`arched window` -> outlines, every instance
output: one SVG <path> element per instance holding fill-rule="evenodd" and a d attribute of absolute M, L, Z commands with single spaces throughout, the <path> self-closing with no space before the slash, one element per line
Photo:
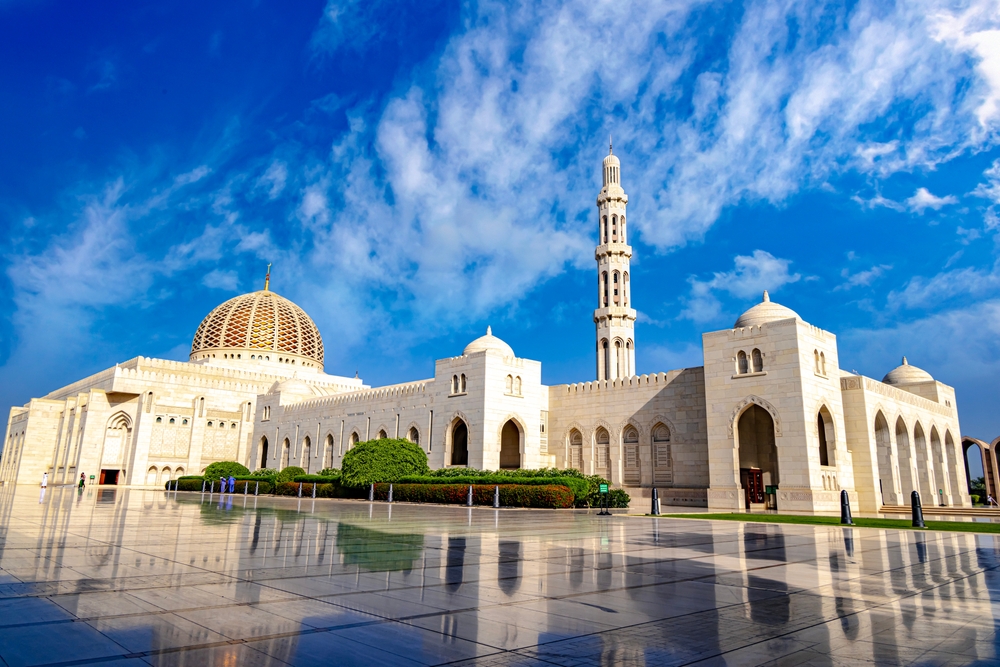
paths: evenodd
<path fill-rule="evenodd" d="M 672 468 L 671 435 L 669 428 L 661 423 L 653 427 L 651 436 L 652 456 L 654 471 L 654 483 L 672 483 Z"/>
<path fill-rule="evenodd" d="M 624 376 L 625 366 L 626 366 L 624 358 L 624 348 L 621 340 L 615 340 L 616 368 L 613 377 L 616 379 Z"/>
<path fill-rule="evenodd" d="M 162 417 L 156 417 L 155 422 L 156 423 L 162 423 Z M 209 425 L 211 425 L 210 423 Z"/>
<path fill-rule="evenodd" d="M 221 422 L 220 422 L 218 426 L 220 428 L 225 428 L 225 423 Z"/>
<path fill-rule="evenodd" d="M 610 379 L 610 351 L 608 339 L 603 339 L 601 344 L 603 349 L 603 367 L 600 371 L 599 375 L 600 379 L 606 380 Z"/>
<path fill-rule="evenodd" d="M 459 393 L 459 383 L 458 376 L 454 375 L 452 379 L 452 393 L 455 394 Z"/>
<path fill-rule="evenodd" d="M 378 432 L 377 437 L 379 439 L 383 439 L 387 438 L 387 434 L 385 430 L 381 428 Z"/>
<path fill-rule="evenodd" d="M 582 471 L 582 447 L 583 439 L 580 431 L 574 429 L 570 431 L 569 440 L 570 450 L 567 463 L 569 467 Z"/>
<path fill-rule="evenodd" d="M 623 275 L 623 306 L 628 307 L 630 299 L 630 284 L 629 273 L 625 272 Z"/>
<path fill-rule="evenodd" d="M 419 430 L 415 427 L 411 427 L 407 434 L 407 438 L 412 442 L 419 445 Z"/>
<path fill-rule="evenodd" d="M 610 437 L 608 431 L 601 426 L 595 433 L 597 468 L 601 470 L 607 470 L 609 459 Z"/>
<path fill-rule="evenodd" d="M 820 466 L 830 466 L 831 462 L 830 451 L 835 442 L 833 431 L 833 424 L 832 417 L 824 405 L 819 411 L 817 417 L 817 428 L 819 452 Z"/>
<path fill-rule="evenodd" d="M 325 467 L 333 467 L 334 453 L 334 439 L 332 435 L 328 434 L 325 439 L 325 446 L 324 455 Z"/>
<path fill-rule="evenodd" d="M 814 364 L 816 373 L 821 373 L 821 369 L 818 350 L 814 350 Z"/>
<path fill-rule="evenodd" d="M 625 361 L 625 377 L 631 377 L 634 373 L 632 366 L 632 360 L 633 342 L 630 338 L 626 343 L 625 348 L 626 348 Z"/>
<path fill-rule="evenodd" d="M 182 425 L 188 425 L 188 418 L 187 420 L 186 418 L 182 420 Z"/>
<path fill-rule="evenodd" d="M 517 395 L 521 395 L 521 379 L 518 375 L 514 380 L 513 393 Z"/>
<path fill-rule="evenodd" d="M 627 243 L 626 238 L 625 218 L 623 215 L 620 220 L 620 227 L 619 234 L 621 243 Z"/>
<path fill-rule="evenodd" d="M 615 271 L 613 274 L 613 288 L 614 304 L 619 306 L 620 302 L 620 293 L 619 276 L 619 272 Z"/>
<path fill-rule="evenodd" d="M 624 481 L 628 484 L 638 484 L 641 480 L 639 445 L 639 435 L 637 430 L 633 427 L 627 427 L 623 434 L 623 452 L 624 456 L 623 475 Z"/>
<path fill-rule="evenodd" d="M 608 223 L 607 216 L 604 216 L 602 220 L 602 243 L 608 243 Z"/>
<path fill-rule="evenodd" d="M 461 393 L 466 393 L 467 388 L 466 381 L 466 376 L 465 374 L 461 374 L 461 379 L 460 377 L 461 385 L 460 383 L 461 389 Z"/>
<path fill-rule="evenodd" d="M 505 390 L 508 394 L 512 393 L 513 389 L 513 378 L 511 375 L 507 375 L 505 381 Z"/>
<path fill-rule="evenodd" d="M 821 374 L 826 375 L 825 358 L 825 354 L 824 352 L 820 352 L 820 360 Z"/>
<path fill-rule="evenodd" d="M 451 440 L 452 448 L 451 461 L 451 465 L 458 466 L 468 466 L 468 428 L 464 421 L 457 419 L 452 427 Z"/>
<path fill-rule="evenodd" d="M 262 436 L 260 440 L 260 447 L 261 455 L 260 468 L 267 468 L 268 450 L 268 441 L 266 436 Z"/>
<path fill-rule="evenodd" d="M 235 422 L 230 425 L 231 430 L 232 429 L 236 429 L 237 428 L 237 424 Z"/>
<path fill-rule="evenodd" d="M 349 449 L 353 448 L 354 446 L 358 444 L 360 440 L 359 436 L 357 432 L 352 432 L 349 442 Z"/>
<path fill-rule="evenodd" d="M 743 350 L 739 351 L 737 356 L 738 368 L 738 373 L 743 374 L 747 373 L 749 369 L 747 355 Z"/>
<path fill-rule="evenodd" d="M 300 463 L 305 472 L 309 473 L 311 469 L 310 464 L 312 456 L 311 447 L 311 440 L 308 435 L 303 438 L 301 463 Z"/>
<path fill-rule="evenodd" d="M 212 427 L 214 426 L 214 422 L 212 421 L 208 421 L 207 425 L 208 427 Z M 159 417 L 158 420 L 159 422 Z"/>
<path fill-rule="evenodd" d="M 608 275 L 606 271 L 602 273 L 603 304 L 606 308 L 609 304 L 609 286 Z"/>
<path fill-rule="evenodd" d="M 753 370 L 756 374 L 763 371 L 763 364 L 762 355 L 759 349 L 754 348 L 751 355 L 752 357 Z"/>
<path fill-rule="evenodd" d="M 618 220 L 617 215 L 612 215 L 612 241 L 617 243 L 618 237 Z"/>
<path fill-rule="evenodd" d="M 176 421 L 175 418 L 170 417 L 168 424 L 175 424 Z"/>
<path fill-rule="evenodd" d="M 281 453 L 281 458 L 280 469 L 284 469 L 290 465 L 290 442 L 288 438 L 285 438 L 282 444 Z"/>

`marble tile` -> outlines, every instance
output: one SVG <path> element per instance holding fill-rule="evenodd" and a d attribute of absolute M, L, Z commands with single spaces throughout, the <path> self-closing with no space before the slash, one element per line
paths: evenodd
<path fill-rule="evenodd" d="M 199 494 L 118 493 L 113 513 L 86 496 L 52 523 L 36 494 L 0 493 L 0 659 L 9 666 L 57 663 L 183 665 L 437 665 L 585 665 L 758 664 L 791 665 L 997 664 L 1000 651 L 996 620 L 1000 614 L 1000 542 L 985 536 L 853 529 L 849 546 L 841 528 L 684 521 L 617 516 L 605 521 L 581 512 L 468 511 L 430 506 L 373 504 L 326 500 L 304 503 L 261 496 L 245 508 L 200 500 Z"/>

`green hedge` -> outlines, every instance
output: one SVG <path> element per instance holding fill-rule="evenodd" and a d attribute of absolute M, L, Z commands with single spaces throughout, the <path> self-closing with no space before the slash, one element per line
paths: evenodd
<path fill-rule="evenodd" d="M 532 476 L 520 477 L 497 475 L 475 475 L 467 476 L 451 475 L 443 477 L 428 476 L 407 476 L 399 479 L 399 483 L 418 484 L 442 484 L 505 485 L 514 484 L 535 486 L 539 485 L 568 487 L 574 493 L 574 499 L 587 499 L 590 494 L 590 483 L 585 479 L 570 477 L 536 477 Z"/>
<path fill-rule="evenodd" d="M 501 477 L 506 479 L 515 478 L 519 481 L 523 478 L 542 478 L 565 477 L 582 478 L 586 477 L 579 470 L 570 468 L 562 470 L 555 468 L 525 469 L 516 469 L 492 471 L 460 467 L 438 469 L 428 472 L 426 476 L 438 478 L 469 477 Z"/>
<path fill-rule="evenodd" d="M 339 483 L 340 475 L 329 475 L 307 474 L 297 476 L 291 481 L 296 482 L 321 483 L 319 484 L 335 483 Z"/>
<path fill-rule="evenodd" d="M 381 438 L 360 443 L 351 448 L 344 456 L 341 467 L 343 483 L 348 486 L 367 486 L 372 483 L 385 482 L 394 482 L 403 476 L 412 475 L 426 475 L 429 471 L 426 454 L 421 447 L 405 439 Z"/>
<path fill-rule="evenodd" d="M 572 491 L 568 486 L 549 485 L 502 484 L 500 488 L 500 505 L 507 507 L 568 508 L 573 506 L 574 496 Z M 463 504 L 467 502 L 469 484 L 393 484 L 393 501 L 453 504 Z M 493 502 L 495 485 L 473 485 L 473 504 L 491 506 Z M 375 484 L 375 500 L 387 500 L 389 484 Z"/>
<path fill-rule="evenodd" d="M 367 492 L 359 487 L 355 488 L 345 487 L 337 483 L 328 483 L 322 484 L 316 483 L 316 497 L 323 498 L 367 498 Z M 290 496 L 299 496 L 299 486 L 302 486 L 301 497 L 312 497 L 312 483 L 298 482 L 285 482 L 277 484 L 274 491 L 275 495 Z"/>
<path fill-rule="evenodd" d="M 235 485 L 236 493 L 244 494 L 244 487 L 249 487 L 247 493 L 253 495 L 256 488 L 259 494 L 271 493 L 273 486 L 273 481 L 266 478 L 250 476 L 236 479 Z M 202 476 L 185 476 L 164 483 L 166 489 L 173 490 L 175 480 L 179 491 L 192 491 L 201 492 L 203 483 L 207 481 Z M 213 480 L 208 480 L 204 487 L 206 492 L 211 490 Z M 215 480 L 215 492 L 219 492 L 218 480 Z"/>

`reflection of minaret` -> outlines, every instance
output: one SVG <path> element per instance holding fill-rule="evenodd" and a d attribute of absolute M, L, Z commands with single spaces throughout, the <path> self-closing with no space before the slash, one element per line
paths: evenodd
<path fill-rule="evenodd" d="M 598 265 L 599 293 L 599 306 L 594 312 L 597 343 L 597 380 L 610 380 L 632 376 L 635 372 L 634 324 L 637 312 L 630 307 L 630 259 L 633 252 L 627 241 L 625 213 L 628 199 L 620 184 L 620 162 L 609 145 L 609 155 L 603 160 L 603 186 L 597 198 L 599 213 L 599 236 L 595 254 Z"/>

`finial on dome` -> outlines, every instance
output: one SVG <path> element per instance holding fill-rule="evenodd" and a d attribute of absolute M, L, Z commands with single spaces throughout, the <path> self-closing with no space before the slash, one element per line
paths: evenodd
<path fill-rule="evenodd" d="M 762 301 L 765 302 L 770 302 L 770 299 L 769 294 L 767 290 L 764 290 L 763 293 Z"/>
<path fill-rule="evenodd" d="M 265 282 L 264 291 L 269 291 L 269 285 L 270 273 L 271 263 L 268 263 L 267 268 L 267 270 L 265 278 Z"/>
<path fill-rule="evenodd" d="M 611 134 L 609 134 L 609 155 L 613 155 L 613 145 L 612 138 Z"/>
<path fill-rule="evenodd" d="M 486 333 L 486 335 L 492 335 L 491 326 L 488 325 Z"/>
<path fill-rule="evenodd" d="M 902 358 L 902 365 L 909 365 L 906 357 L 905 354 Z"/>

